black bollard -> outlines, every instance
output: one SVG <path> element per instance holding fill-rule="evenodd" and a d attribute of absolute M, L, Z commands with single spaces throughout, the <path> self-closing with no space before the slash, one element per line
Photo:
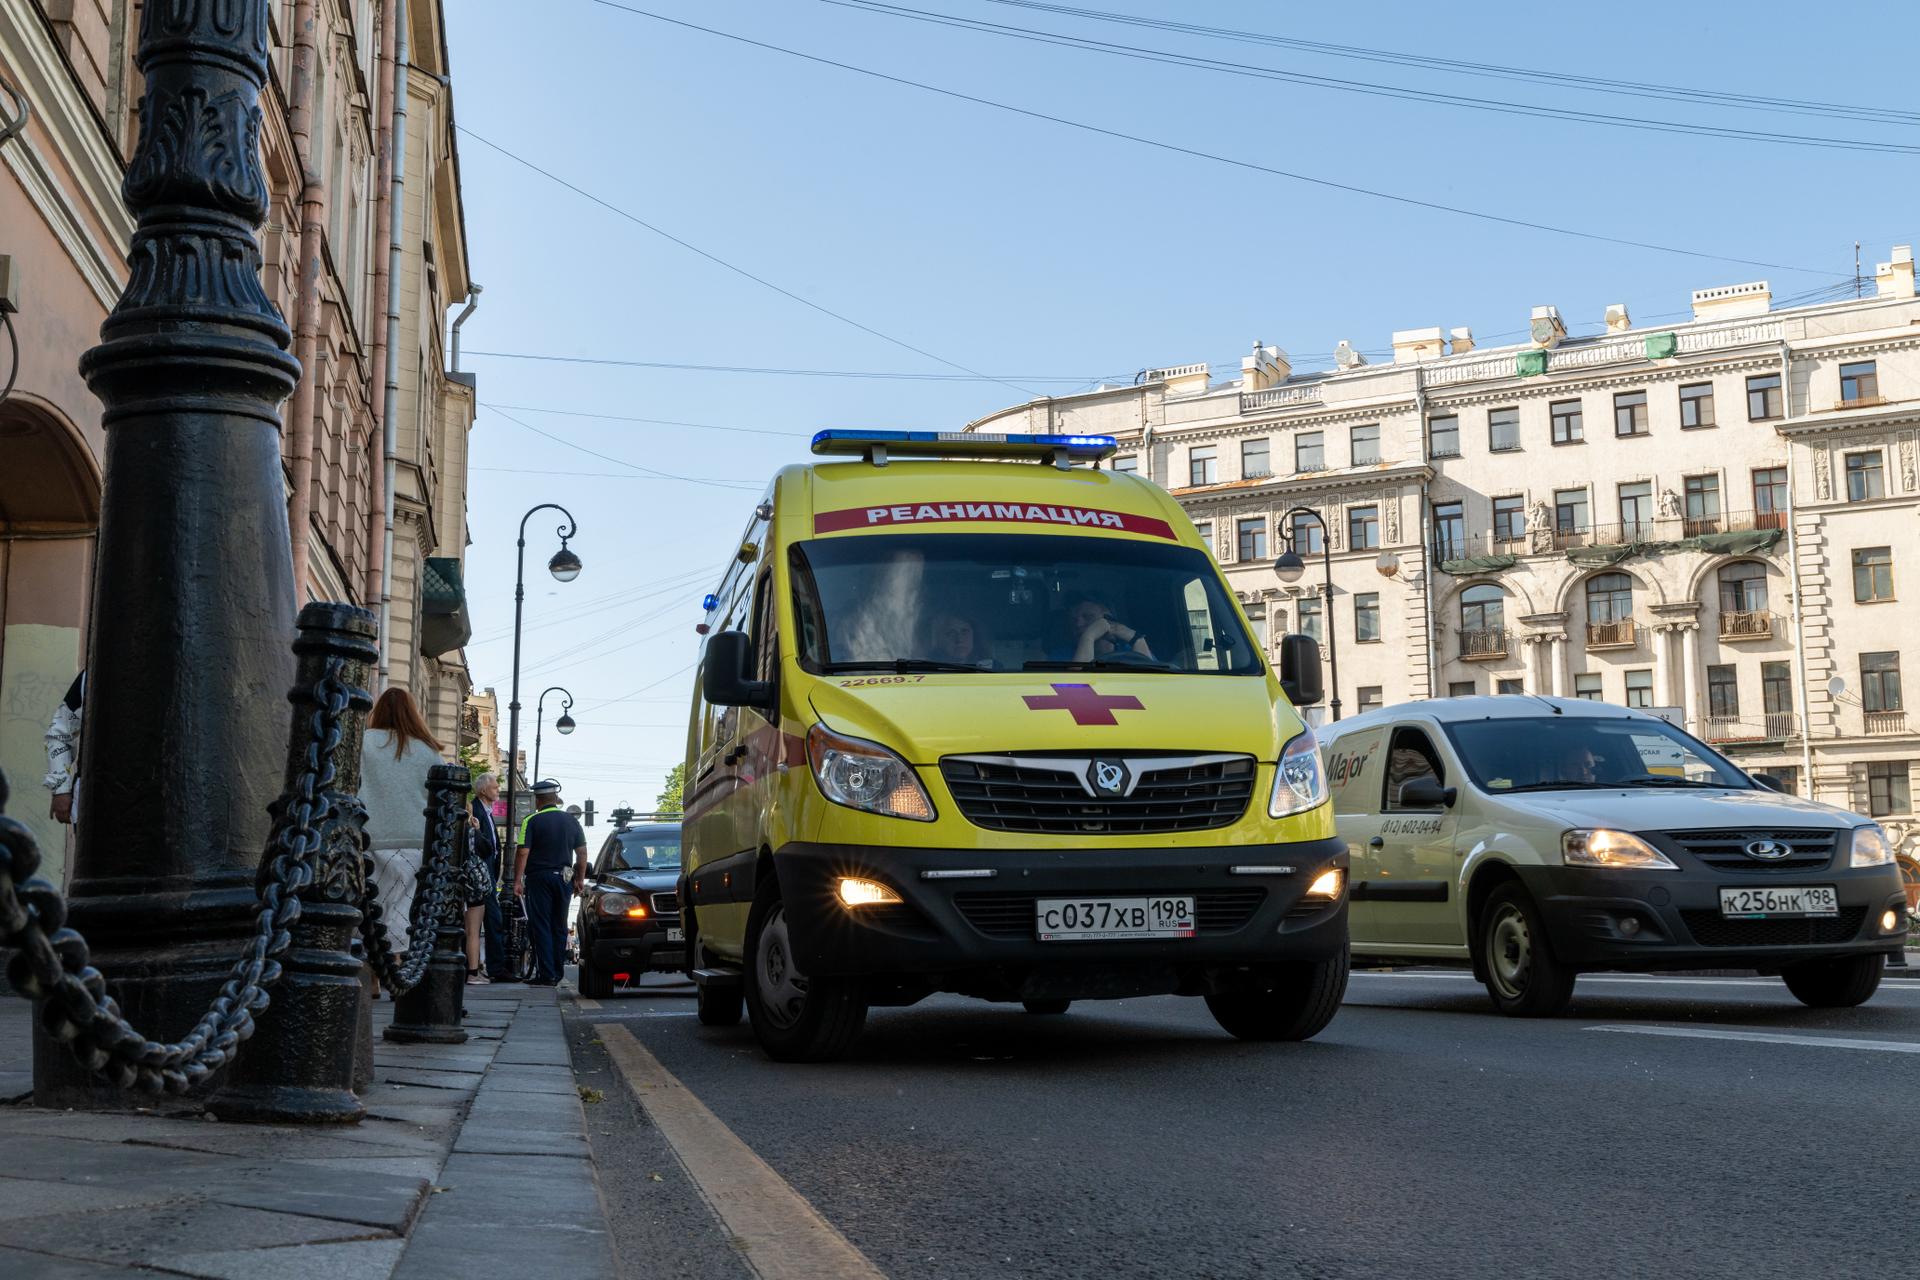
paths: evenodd
<path fill-rule="evenodd" d="M 294 676 L 288 642 L 295 606 L 277 410 L 299 376 L 285 323 L 262 289 L 255 231 L 269 208 L 258 139 L 269 49 L 267 0 L 146 0 L 135 61 L 145 76 L 138 145 L 122 193 L 135 219 L 126 289 L 79 368 L 105 407 L 104 489 L 94 579 L 78 823 L 69 922 L 91 942 L 93 958 L 130 1021 L 159 1040 L 187 1033 L 217 994 L 254 927 L 256 866 L 267 837 L 284 721 L 273 711 Z M 35 1025 L 35 1100 L 40 1106 L 119 1107 L 144 1101 L 93 1076 Z"/>
<path fill-rule="evenodd" d="M 208 1110 L 224 1120 L 279 1123 L 354 1123 L 365 1114 L 353 1091 L 362 998 L 361 961 L 350 951 L 360 920 L 365 813 L 358 800 L 364 720 L 373 702 L 366 688 L 370 665 L 378 660 L 377 621 L 370 612 L 344 604 L 314 603 L 302 609 L 295 649 L 299 672 L 289 697 L 294 706 L 283 795 L 276 805 L 275 839 L 269 841 L 268 858 L 273 856 L 305 787 L 313 791 L 308 817 L 319 843 L 312 855 L 313 881 L 301 895 L 302 910 L 269 1005 L 222 1089 L 208 1101 Z M 317 785 L 310 772 L 318 732 L 331 739 L 331 780 Z"/>
<path fill-rule="evenodd" d="M 420 983 L 397 999 L 393 1023 L 383 1033 L 387 1040 L 402 1043 L 463 1043 L 468 1037 L 461 1023 L 466 974 L 464 908 L 457 874 L 451 877 L 435 927 L 435 949 Z M 442 765 L 431 769 L 427 786 L 426 830 L 417 901 L 423 900 L 437 863 L 450 863 L 455 872 L 466 852 L 469 835 L 464 798 L 470 786 L 469 772 L 464 766 Z"/>

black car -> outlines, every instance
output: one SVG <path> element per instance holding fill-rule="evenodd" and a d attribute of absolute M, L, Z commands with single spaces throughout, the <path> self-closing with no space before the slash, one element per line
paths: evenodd
<path fill-rule="evenodd" d="M 649 970 L 676 971 L 685 968 L 685 944 L 676 886 L 681 866 L 681 829 L 678 821 L 642 821 L 616 829 L 608 838 L 590 870 L 578 918 L 579 990 L 584 997 L 609 997 L 622 976 L 634 978 Z"/>

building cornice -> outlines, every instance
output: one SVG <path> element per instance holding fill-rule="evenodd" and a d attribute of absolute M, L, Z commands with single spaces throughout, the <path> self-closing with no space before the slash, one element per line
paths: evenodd
<path fill-rule="evenodd" d="M 1435 473 L 1428 464 L 1418 463 L 1300 473 L 1253 481 L 1229 482 L 1221 485 L 1168 490 L 1169 494 L 1184 506 L 1225 505 L 1279 497 L 1296 498 L 1300 495 L 1375 488 L 1430 481 Z"/>
<path fill-rule="evenodd" d="M 1920 422 L 1920 400 L 1909 400 L 1857 409 L 1828 411 L 1823 413 L 1806 414 L 1776 422 L 1775 429 L 1779 435 L 1790 438 L 1820 436 L 1861 429 L 1889 429 Z"/>

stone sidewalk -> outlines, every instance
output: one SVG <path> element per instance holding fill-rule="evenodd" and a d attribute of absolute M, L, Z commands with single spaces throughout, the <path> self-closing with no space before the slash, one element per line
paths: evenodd
<path fill-rule="evenodd" d="M 468 1042 L 453 1046 L 392 1044 L 377 1038 L 394 1005 L 375 1004 L 375 1082 L 363 1098 L 369 1115 L 360 1125 L 334 1128 L 266 1127 L 219 1123 L 182 1099 L 152 1099 L 152 1112 L 110 1114 L 46 1111 L 23 1099 L 0 1106 L 0 1275 L 10 1280 L 84 1280 L 132 1274 L 306 1280 L 565 1275 L 584 1280 L 617 1274 L 555 990 L 502 985 L 466 988 Z M 0 997 L 0 1103 L 30 1092 L 30 1005 Z"/>

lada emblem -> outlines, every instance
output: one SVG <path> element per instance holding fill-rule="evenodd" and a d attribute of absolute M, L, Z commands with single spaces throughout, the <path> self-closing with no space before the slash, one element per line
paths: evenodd
<path fill-rule="evenodd" d="M 1125 791 L 1128 778 L 1126 766 L 1118 761 L 1094 760 L 1091 770 L 1091 778 L 1095 791 L 1100 794 L 1115 796 L 1121 795 Z"/>
<path fill-rule="evenodd" d="M 1752 858 L 1771 861 L 1787 857 L 1793 852 L 1790 845 L 1770 839 L 1761 839 L 1747 843 L 1744 847 L 1744 852 Z"/>

